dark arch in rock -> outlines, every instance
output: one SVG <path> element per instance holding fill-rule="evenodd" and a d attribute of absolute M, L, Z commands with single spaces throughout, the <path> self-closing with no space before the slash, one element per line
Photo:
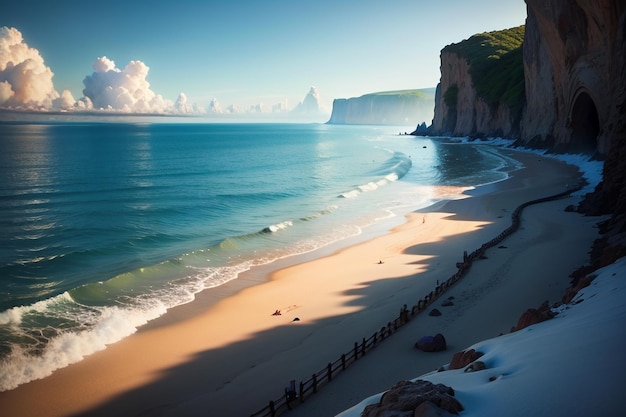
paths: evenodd
<path fill-rule="evenodd" d="M 600 131 L 600 127 L 598 113 L 595 103 L 588 93 L 583 91 L 579 94 L 574 102 L 570 115 L 571 140 L 570 141 L 569 152 L 580 153 L 595 154 L 597 150 L 597 139 Z"/>

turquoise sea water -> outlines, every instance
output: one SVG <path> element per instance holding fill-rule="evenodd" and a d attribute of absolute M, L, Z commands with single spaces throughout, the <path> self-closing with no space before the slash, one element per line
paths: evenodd
<path fill-rule="evenodd" d="M 165 313 L 170 308 L 193 300 L 194 294 L 237 278 L 239 272 L 282 258 L 308 252 L 359 234 L 376 224 L 447 197 L 446 185 L 466 187 L 502 180 L 513 167 L 513 162 L 491 147 L 455 143 L 445 138 L 419 138 L 399 135 L 396 127 L 277 124 L 59 123 L 47 124 L 0 124 L 0 379 L 0 392 L 44 376 L 130 334 L 143 324 Z"/>

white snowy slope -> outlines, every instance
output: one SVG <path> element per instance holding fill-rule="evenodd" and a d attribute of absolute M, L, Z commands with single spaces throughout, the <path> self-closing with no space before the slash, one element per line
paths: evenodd
<path fill-rule="evenodd" d="M 465 417 L 506 416 L 510 417 L 547 416 L 626 416 L 626 286 L 626 257 L 594 273 L 598 276 L 590 286 L 581 290 L 571 303 L 553 310 L 559 314 L 552 319 L 526 328 L 516 332 L 480 342 L 470 347 L 485 354 L 480 359 L 488 368 L 477 372 L 464 373 L 463 369 L 429 373 L 416 378 L 444 384 L 453 388 L 456 396 L 465 409 L 459 415 Z M 377 394 L 341 413 L 340 417 L 359 417 L 365 406 L 378 402 L 382 394 Z"/>

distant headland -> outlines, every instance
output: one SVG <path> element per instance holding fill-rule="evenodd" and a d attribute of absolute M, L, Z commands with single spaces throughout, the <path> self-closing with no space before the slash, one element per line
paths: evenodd
<path fill-rule="evenodd" d="M 428 121 L 432 120 L 434 108 L 436 87 L 431 88 L 407 90 L 390 91 L 373 93 L 353 98 L 339 98 L 334 100 L 329 124 L 369 124 L 392 125 L 402 125 L 409 126 L 414 124 L 416 120 L 423 121 Z"/>

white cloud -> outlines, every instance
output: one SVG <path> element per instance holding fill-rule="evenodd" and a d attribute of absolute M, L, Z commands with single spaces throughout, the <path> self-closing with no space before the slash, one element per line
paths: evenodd
<path fill-rule="evenodd" d="M 187 97 L 185 93 L 181 92 L 178 97 L 174 105 L 175 113 L 180 114 L 202 114 L 207 112 L 204 107 L 189 103 Z"/>
<path fill-rule="evenodd" d="M 101 110 L 109 112 L 132 113 L 179 114 L 204 113 L 204 108 L 187 102 L 186 97 L 182 92 L 175 104 L 151 90 L 147 77 L 150 68 L 141 61 L 132 61 L 122 69 L 117 68 L 114 61 L 104 56 L 97 59 L 93 65 L 94 73 L 84 79 L 85 88 L 83 92 L 85 96 L 77 101 L 69 90 L 65 90 L 60 94 L 55 90 L 52 79 L 54 75 L 50 68 L 46 66 L 38 50 L 30 47 L 25 43 L 21 32 L 14 28 L 0 27 L 0 107 L 7 109 L 37 111 L 88 111 Z"/>
<path fill-rule="evenodd" d="M 223 111 L 220 104 L 216 98 L 214 98 L 210 101 L 209 106 L 209 111 L 212 113 L 216 113 L 220 114 L 224 112 Z"/>
<path fill-rule="evenodd" d="M 177 111 L 178 112 L 182 114 L 193 113 L 193 105 L 189 104 L 185 93 L 181 92 L 178 97 L 174 105 L 174 107 Z"/>
<path fill-rule="evenodd" d="M 69 90 L 64 90 L 61 94 L 59 98 L 53 100 L 53 108 L 56 110 L 69 110 L 75 108 L 77 103 L 73 96 Z"/>
<path fill-rule="evenodd" d="M 50 108 L 54 100 L 58 98 L 59 94 L 54 88 L 52 80 L 53 74 L 49 67 L 45 66 L 43 59 L 37 50 L 28 46 L 24 41 L 21 32 L 14 28 L 1 27 L 0 32 L 0 106 L 7 108 L 26 109 L 33 109 Z"/>
<path fill-rule="evenodd" d="M 95 109 L 105 109 L 127 113 L 166 113 L 174 109 L 172 103 L 150 89 L 150 85 L 146 79 L 150 68 L 140 61 L 132 61 L 122 70 L 118 69 L 113 61 L 104 56 L 96 59 L 93 65 L 94 73 L 83 80 L 85 87 L 83 94 L 90 99 Z"/>
<path fill-rule="evenodd" d="M 97 58 L 92 66 L 95 71 L 90 75 L 86 76 L 83 82 L 85 86 L 83 93 L 85 97 L 85 107 L 112 112 L 146 114 L 196 114 L 205 112 L 204 108 L 188 102 L 185 94 L 181 92 L 174 104 L 151 89 L 147 78 L 150 68 L 141 61 L 131 61 L 122 69 L 117 68 L 115 62 L 105 56 Z"/>

